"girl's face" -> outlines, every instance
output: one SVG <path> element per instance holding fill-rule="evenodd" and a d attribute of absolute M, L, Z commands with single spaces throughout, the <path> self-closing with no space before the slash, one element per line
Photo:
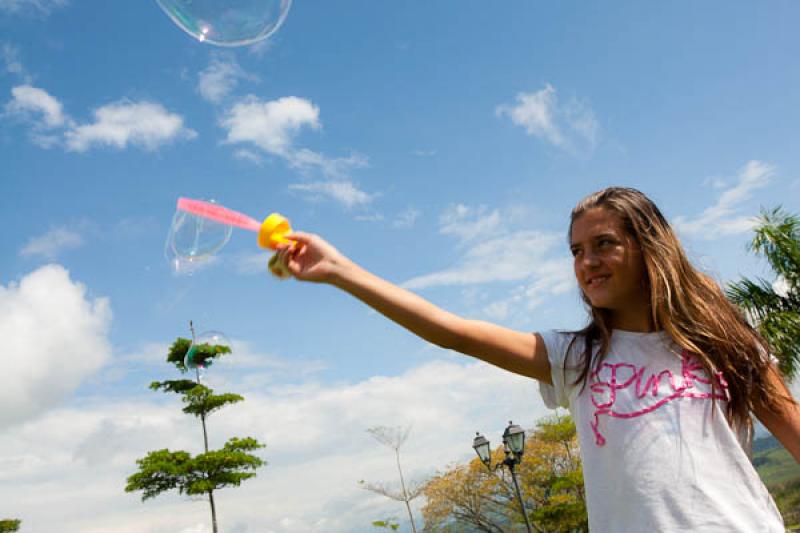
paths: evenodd
<path fill-rule="evenodd" d="M 641 250 L 633 237 L 625 229 L 619 215 L 602 207 L 595 207 L 587 210 L 573 221 L 571 232 L 571 249 L 574 259 L 574 269 L 577 281 L 584 294 L 594 307 L 608 309 L 619 315 L 642 314 L 646 317 L 648 313 L 643 313 L 646 309 L 649 296 L 644 287 L 645 268 Z"/>

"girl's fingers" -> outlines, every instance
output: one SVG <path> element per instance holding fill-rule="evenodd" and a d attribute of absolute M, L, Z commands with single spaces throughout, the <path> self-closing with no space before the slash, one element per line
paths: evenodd
<path fill-rule="evenodd" d="M 287 247 L 279 252 L 281 261 L 284 265 L 288 265 L 290 262 L 292 258 L 293 251 L 292 251 L 291 247 Z"/>
<path fill-rule="evenodd" d="M 288 239 L 303 244 L 309 244 L 315 235 L 304 232 L 292 232 L 284 236 Z"/>
<path fill-rule="evenodd" d="M 287 262 L 288 247 L 282 247 L 277 250 L 275 255 L 277 264 L 278 263 L 283 265 L 287 265 L 288 261 Z"/>
<path fill-rule="evenodd" d="M 276 253 L 284 260 L 290 255 L 294 253 L 297 249 L 294 243 L 280 243 L 276 249 Z"/>

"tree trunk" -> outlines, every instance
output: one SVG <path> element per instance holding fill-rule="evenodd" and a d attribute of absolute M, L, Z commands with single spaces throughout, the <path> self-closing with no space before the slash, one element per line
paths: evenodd
<path fill-rule="evenodd" d="M 213 533 L 217 533 L 218 531 L 216 513 L 215 504 L 213 496 L 213 490 L 209 490 L 209 501 L 211 509 L 212 521 L 212 529 Z M 205 417 L 205 413 L 201 413 L 200 417 L 203 430 L 204 446 L 205 453 L 208 453 L 208 439 L 206 423 Z M 196 368 L 197 374 L 197 382 L 200 382 L 199 376 L 199 372 Z"/>
<path fill-rule="evenodd" d="M 213 533 L 218 533 L 217 521 L 216 514 L 215 505 L 213 495 L 213 491 L 209 490 L 209 501 L 211 509 L 212 519 L 212 529 Z"/>
<path fill-rule="evenodd" d="M 400 460 L 399 449 L 395 449 L 396 453 L 396 457 L 398 469 L 400 477 L 402 492 L 403 492 L 404 502 L 406 505 L 411 524 L 412 529 L 413 533 L 417 533 L 417 532 L 413 515 L 410 505 L 409 496 L 408 492 L 407 492 L 401 467 Z"/>
<path fill-rule="evenodd" d="M 201 412 L 201 421 L 203 430 L 204 444 L 204 449 L 205 453 L 208 453 L 208 440 L 206 424 L 205 419 L 205 414 Z"/>

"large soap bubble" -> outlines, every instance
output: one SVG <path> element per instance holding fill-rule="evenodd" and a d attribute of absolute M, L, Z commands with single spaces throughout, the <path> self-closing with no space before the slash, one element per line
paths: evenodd
<path fill-rule="evenodd" d="M 224 334 L 218 331 L 208 331 L 198 335 L 193 341 L 186 353 L 184 360 L 184 367 L 195 371 L 199 380 L 203 378 L 207 369 L 212 366 L 219 356 L 226 353 L 230 353 L 230 344 Z"/>
<path fill-rule="evenodd" d="M 229 241 L 233 227 L 178 209 L 175 214 L 167 239 L 165 247 L 165 256 L 177 274 L 191 274 L 214 260 L 216 253 Z"/>
<path fill-rule="evenodd" d="M 157 0 L 159 5 L 179 27 L 200 41 L 222 46 L 238 46 L 252 44 L 268 37 L 278 29 L 285 19 L 291 5 L 291 0 Z"/>

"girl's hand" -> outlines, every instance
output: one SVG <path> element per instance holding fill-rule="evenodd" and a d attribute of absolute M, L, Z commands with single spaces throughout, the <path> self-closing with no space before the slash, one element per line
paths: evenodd
<path fill-rule="evenodd" d="M 293 243 L 280 245 L 277 252 L 278 258 L 286 267 L 289 272 L 298 280 L 314 282 L 331 282 L 338 268 L 347 263 L 346 258 L 331 245 L 319 236 L 302 232 L 294 232 L 285 236 Z"/>

